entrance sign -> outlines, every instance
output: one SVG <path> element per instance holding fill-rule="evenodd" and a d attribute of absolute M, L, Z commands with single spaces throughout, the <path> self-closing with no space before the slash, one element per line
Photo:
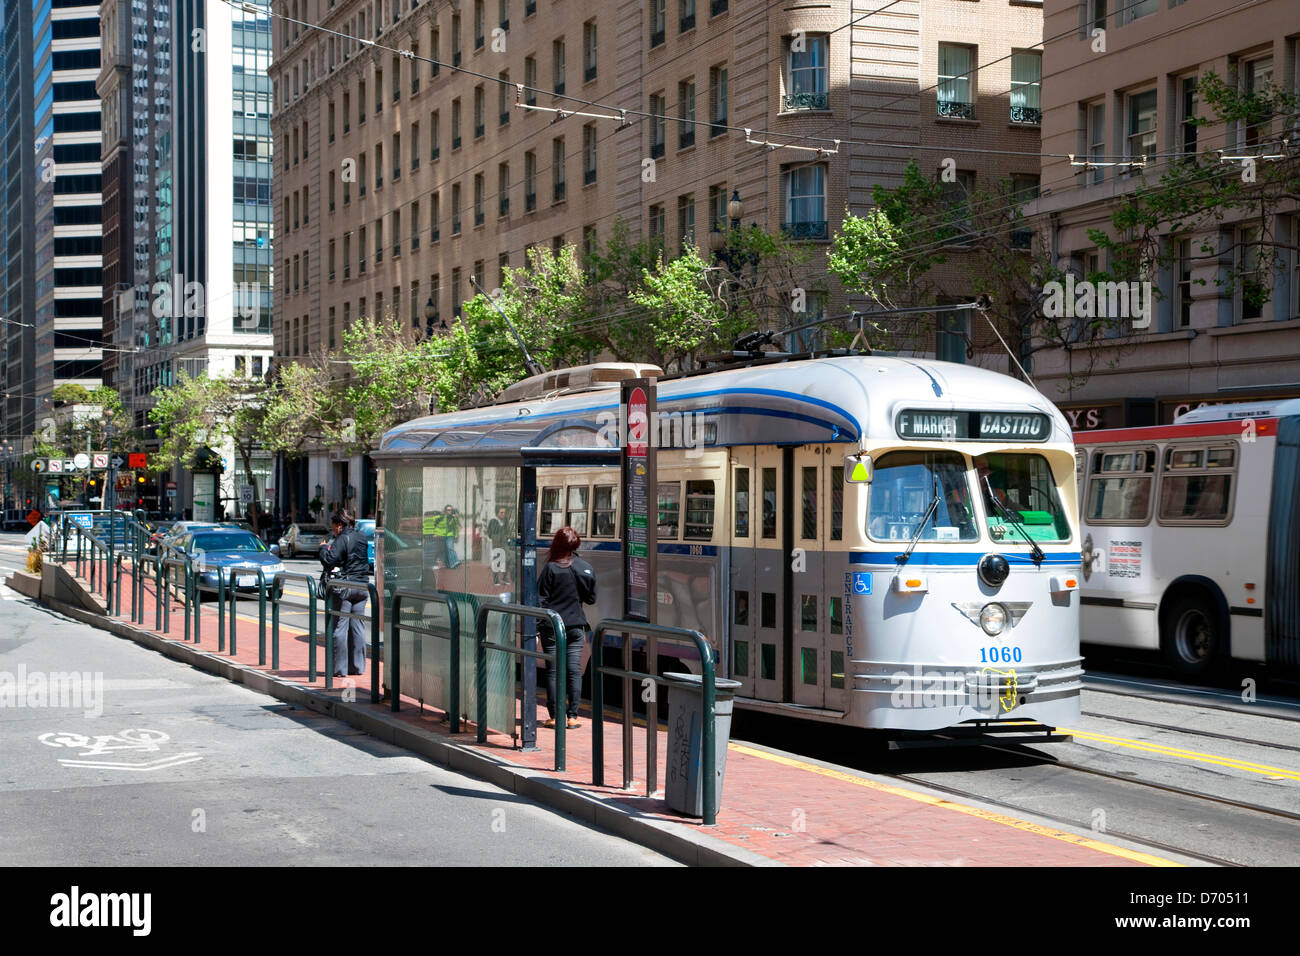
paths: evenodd
<path fill-rule="evenodd" d="M 656 610 L 657 538 L 657 488 L 655 448 L 650 441 L 649 424 L 654 418 L 656 409 L 656 386 L 653 379 L 632 379 L 622 382 L 620 399 L 622 418 L 628 425 L 621 442 L 621 464 L 623 493 L 624 619 L 653 622 Z"/>

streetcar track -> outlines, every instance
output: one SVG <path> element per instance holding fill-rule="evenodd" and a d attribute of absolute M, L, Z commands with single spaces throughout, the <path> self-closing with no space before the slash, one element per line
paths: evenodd
<path fill-rule="evenodd" d="M 1149 721 L 1081 710 L 1081 715 L 1107 720 L 1172 731 L 1186 734 L 1251 745 L 1296 752 L 1300 752 L 1300 746 L 1282 744 L 1246 738 Z"/>
<path fill-rule="evenodd" d="M 1294 715 L 1262 711 L 1259 707 L 1246 704 L 1232 705 L 1202 700 L 1186 700 L 1157 693 L 1144 693 L 1096 687 L 1085 684 L 1084 689 L 1091 693 L 1105 694 L 1133 699 L 1139 699 L 1180 706 L 1196 707 L 1245 715 L 1280 720 L 1288 722 L 1300 722 L 1300 714 Z M 1257 699 L 1257 704 L 1262 704 L 1300 711 L 1300 704 L 1283 699 Z"/>
<path fill-rule="evenodd" d="M 908 774 L 891 774 L 895 779 L 955 796 L 992 805 L 1023 815 L 1028 814 L 1070 827 L 1088 827 L 1088 823 L 1012 803 L 978 793 L 942 784 Z M 1121 839 L 1143 846 L 1225 867 L 1243 867 L 1248 864 L 1209 855 L 1164 843 L 1159 841 L 1116 830 L 1108 829 L 1100 832 L 1103 836 Z"/>

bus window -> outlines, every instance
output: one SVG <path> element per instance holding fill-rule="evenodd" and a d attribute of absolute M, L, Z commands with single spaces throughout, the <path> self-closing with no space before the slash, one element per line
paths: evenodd
<path fill-rule="evenodd" d="M 566 514 L 566 524 L 570 527 L 580 536 L 585 536 L 587 532 L 588 515 L 587 511 L 588 497 L 588 488 L 584 485 L 581 486 L 569 486 Z"/>
<path fill-rule="evenodd" d="M 658 521 L 657 536 L 659 540 L 677 540 L 680 514 L 680 499 L 681 489 L 680 482 L 659 482 L 658 487 Z"/>
<path fill-rule="evenodd" d="M 714 491 L 714 482 L 709 479 L 699 481 L 686 481 L 686 509 L 684 535 L 685 540 L 711 540 L 713 531 L 714 507 L 715 498 Z"/>
<path fill-rule="evenodd" d="M 594 485 L 592 519 L 593 519 L 592 536 L 614 538 L 617 533 L 615 517 L 616 507 L 616 496 L 617 486 L 613 485 Z"/>
<path fill-rule="evenodd" d="M 830 539 L 836 541 L 842 540 L 843 532 L 844 470 L 843 466 L 833 466 L 831 470 L 830 488 L 831 502 L 831 522 Z"/>
<path fill-rule="evenodd" d="M 802 467 L 802 481 L 801 485 L 802 505 L 801 539 L 809 539 L 816 540 L 818 536 L 817 512 L 818 508 L 818 467 Z"/>
<path fill-rule="evenodd" d="M 761 501 L 762 513 L 761 535 L 763 539 L 776 539 L 776 468 L 762 468 L 762 497 Z"/>
<path fill-rule="evenodd" d="M 735 472 L 734 505 L 734 535 L 738 538 L 749 538 L 750 502 L 750 468 L 737 468 Z"/>
<path fill-rule="evenodd" d="M 886 454 L 876 462 L 873 483 L 869 487 L 868 535 L 875 540 L 908 541 L 914 536 L 933 499 L 936 477 L 938 481 L 939 502 L 934 515 L 926 524 L 920 536 L 921 541 L 972 541 L 978 539 L 965 461 L 961 455 L 953 452 L 900 451 Z"/>
<path fill-rule="evenodd" d="M 1145 525 L 1149 520 L 1155 457 L 1155 451 L 1142 449 L 1119 452 L 1096 452 L 1093 473 L 1089 480 L 1086 517 L 1089 522 L 1134 525 Z"/>
<path fill-rule="evenodd" d="M 1208 448 L 1171 448 L 1166 451 L 1161 483 L 1159 519 L 1163 522 L 1199 522 L 1226 523 L 1230 509 L 1233 472 L 1235 463 L 1235 449 L 1230 447 Z"/>
<path fill-rule="evenodd" d="M 990 528 L 1007 525 L 1003 512 L 989 500 L 990 493 L 995 496 L 997 504 L 1022 526 L 1029 537 L 1036 541 L 1067 541 L 1071 534 L 1068 519 L 1059 499 L 1051 469 L 1043 455 L 1027 453 L 991 453 L 974 458 L 976 470 Z M 1008 531 L 1006 541 L 1018 536 L 1018 532 Z"/>
<path fill-rule="evenodd" d="M 540 513 L 540 535 L 548 544 L 550 539 L 559 529 L 562 525 L 562 489 L 558 487 L 549 488 L 543 487 Z"/>

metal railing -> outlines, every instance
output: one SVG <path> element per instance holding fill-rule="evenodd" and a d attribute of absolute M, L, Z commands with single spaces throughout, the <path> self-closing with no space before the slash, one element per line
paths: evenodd
<path fill-rule="evenodd" d="M 325 583 L 326 610 L 324 639 L 327 643 L 326 652 L 326 689 L 331 689 L 334 670 L 334 659 L 333 650 L 334 638 L 332 622 L 340 617 L 352 620 L 369 620 L 371 628 L 371 703 L 377 703 L 381 700 L 379 673 L 379 666 L 381 661 L 379 619 L 377 608 L 378 597 L 375 585 L 371 581 L 340 578 L 327 578 Z M 367 591 L 371 614 L 332 610 L 330 599 L 331 592 L 361 590 Z M 313 647 L 311 658 L 313 665 L 315 656 Z"/>
<path fill-rule="evenodd" d="M 277 584 L 288 579 L 302 579 L 307 585 L 307 604 L 302 605 L 284 601 L 285 588 L 281 585 L 276 588 L 272 601 L 271 645 L 272 653 L 271 670 L 277 670 L 279 666 L 280 608 L 287 603 L 289 607 L 305 609 L 308 614 L 309 680 L 315 682 L 315 648 L 317 637 L 317 608 L 318 598 L 315 578 L 311 575 L 301 572 L 291 572 L 285 571 L 278 574 L 276 578 Z M 326 689 L 332 689 L 332 648 L 327 648 L 326 658 L 327 668 Z M 264 631 L 259 636 L 259 645 L 264 644 Z"/>
<path fill-rule="evenodd" d="M 460 636 L 459 613 L 453 600 L 445 594 L 408 589 L 399 589 L 392 594 L 392 620 L 393 644 L 389 666 L 388 685 L 391 696 L 391 709 L 395 712 L 400 709 L 401 653 L 400 631 L 404 631 L 424 637 L 437 637 L 449 640 L 450 656 L 450 676 L 446 711 L 449 718 L 450 733 L 460 733 Z M 443 634 L 431 629 L 412 624 L 403 624 L 401 618 L 402 603 L 404 599 L 444 605 L 447 609 L 448 619 L 447 633 Z"/>
<path fill-rule="evenodd" d="M 566 708 L 567 674 L 566 633 L 563 621 L 555 611 L 517 604 L 494 603 L 482 605 L 477 612 L 475 626 L 476 683 L 478 743 L 485 743 L 487 739 L 487 651 L 490 649 L 524 658 L 546 660 L 555 675 L 556 695 L 551 707 L 557 716 L 555 726 L 556 734 L 555 771 L 565 771 Z M 550 621 L 556 638 L 555 650 L 552 654 L 489 642 L 486 638 L 487 619 L 494 612 L 518 617 Z"/>
<path fill-rule="evenodd" d="M 633 698 L 632 680 L 653 682 L 656 692 L 647 703 L 647 796 L 657 791 L 657 690 L 669 683 L 656 674 L 633 671 L 628 667 L 632 635 L 645 637 L 647 667 L 657 667 L 659 638 L 682 644 L 693 643 L 700 655 L 704 712 L 701 743 L 703 802 L 703 825 L 716 824 L 715 740 L 716 736 L 716 671 L 713 649 L 701 631 L 625 620 L 605 619 L 596 626 L 593 637 L 592 699 L 593 717 L 593 784 L 604 787 L 603 676 L 620 677 L 623 682 L 623 789 L 631 789 L 634 759 L 632 710 Z M 611 633 L 623 636 L 624 668 L 604 667 L 603 662 L 604 637 Z"/>

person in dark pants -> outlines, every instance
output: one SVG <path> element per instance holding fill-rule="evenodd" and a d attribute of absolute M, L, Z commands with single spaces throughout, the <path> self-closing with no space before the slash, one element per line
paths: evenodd
<path fill-rule="evenodd" d="M 555 611 L 564 623 L 566 635 L 567 679 L 566 719 L 568 728 L 579 727 L 578 707 L 581 690 L 583 651 L 585 640 L 590 628 L 582 607 L 596 602 L 596 579 L 592 567 L 576 555 L 581 542 L 579 536 L 571 527 L 565 526 L 558 530 L 552 542 L 547 563 L 538 578 L 539 603 L 542 608 Z M 555 727 L 557 718 L 555 708 L 557 668 L 547 666 L 547 705 L 550 718 L 542 726 Z M 556 644 L 555 636 L 549 620 L 539 621 L 538 631 L 545 653 L 554 653 Z"/>
<path fill-rule="evenodd" d="M 365 622 L 359 618 L 342 617 L 341 614 L 364 614 L 369 592 L 361 589 L 333 591 L 334 612 L 339 612 L 334 631 L 334 677 L 350 675 L 364 674 L 366 665 Z M 369 570 L 366 539 L 355 527 L 355 519 L 346 511 L 338 510 L 331 517 L 332 536 L 322 543 L 319 555 L 322 565 L 327 569 L 339 568 L 344 579 L 367 581 Z"/>

